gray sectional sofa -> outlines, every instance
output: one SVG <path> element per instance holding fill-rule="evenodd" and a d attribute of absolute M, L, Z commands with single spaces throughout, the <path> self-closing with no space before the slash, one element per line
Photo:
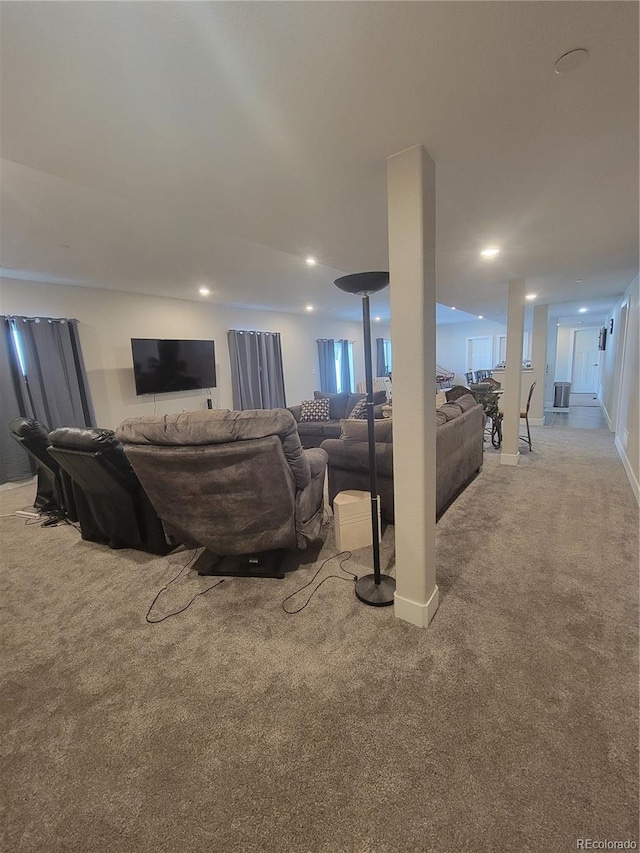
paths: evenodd
<path fill-rule="evenodd" d="M 472 395 L 466 395 L 453 402 L 447 403 L 436 411 L 436 513 L 438 518 L 481 468 L 483 460 L 484 413 L 482 405 L 477 403 Z M 321 447 L 329 454 L 328 477 L 329 498 L 331 503 L 338 492 L 350 489 L 369 490 L 368 445 L 366 439 L 366 421 L 356 426 L 347 425 L 344 438 L 329 439 L 322 442 Z M 376 454 L 378 478 L 378 490 L 381 497 L 382 519 L 391 524 L 394 520 L 392 422 L 387 425 L 384 421 L 376 426 Z"/>
<path fill-rule="evenodd" d="M 330 399 L 330 421 L 300 421 L 302 405 L 289 407 L 289 411 L 293 414 L 298 426 L 298 431 L 303 448 L 307 449 L 320 446 L 324 440 L 331 438 L 339 438 L 341 434 L 341 420 L 348 418 L 356 403 L 365 398 L 365 394 L 347 392 L 336 394 L 314 391 L 314 399 Z M 375 418 L 382 418 L 382 406 L 387 400 L 385 391 L 374 392 Z"/>

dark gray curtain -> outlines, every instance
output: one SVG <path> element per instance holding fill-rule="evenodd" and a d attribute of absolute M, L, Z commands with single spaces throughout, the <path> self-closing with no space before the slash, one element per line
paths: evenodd
<path fill-rule="evenodd" d="M 76 320 L 14 317 L 23 355 L 26 377 L 24 397 L 26 405 L 26 414 L 41 422 L 49 429 L 65 426 L 80 427 L 96 425 L 80 345 Z"/>
<path fill-rule="evenodd" d="M 349 340 L 343 339 L 338 342 L 341 348 L 341 357 L 340 361 L 341 373 L 341 388 L 343 392 L 352 390 L 352 384 L 351 369 L 349 357 Z"/>
<path fill-rule="evenodd" d="M 13 342 L 9 318 L 3 316 L 1 320 L 0 333 L 0 411 L 1 415 L 0 430 L 0 483 L 25 479 L 33 476 L 34 470 L 27 454 L 10 435 L 9 426 L 12 420 L 26 414 L 25 404 L 21 393 L 19 364 Z"/>
<path fill-rule="evenodd" d="M 376 338 L 376 377 L 386 377 L 389 373 L 385 358 L 384 342 L 384 338 Z"/>
<path fill-rule="evenodd" d="M 280 333 L 228 330 L 228 337 L 234 410 L 282 408 L 286 406 L 285 390 Z"/>
<path fill-rule="evenodd" d="M 336 374 L 335 365 L 335 343 L 334 339 L 317 339 L 319 365 L 320 389 L 322 392 L 333 393 L 337 392 Z"/>

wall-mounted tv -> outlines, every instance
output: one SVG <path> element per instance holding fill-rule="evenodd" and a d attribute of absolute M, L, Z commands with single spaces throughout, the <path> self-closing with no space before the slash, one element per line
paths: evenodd
<path fill-rule="evenodd" d="M 136 392 L 139 395 L 203 389 L 216 387 L 215 352 L 215 343 L 211 340 L 136 339 L 135 339 L 131 340 Z"/>

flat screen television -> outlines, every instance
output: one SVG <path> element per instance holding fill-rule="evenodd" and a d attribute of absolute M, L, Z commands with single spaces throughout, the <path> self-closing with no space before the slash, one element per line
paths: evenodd
<path fill-rule="evenodd" d="M 136 394 L 140 395 L 202 389 L 216 387 L 215 352 L 215 343 L 211 340 L 131 339 Z"/>

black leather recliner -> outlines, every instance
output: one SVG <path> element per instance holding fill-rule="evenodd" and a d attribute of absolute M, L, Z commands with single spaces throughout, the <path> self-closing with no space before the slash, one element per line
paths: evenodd
<path fill-rule="evenodd" d="M 49 452 L 71 478 L 82 538 L 86 540 L 107 544 L 112 548 L 130 548 L 157 554 L 165 554 L 175 546 L 167 541 L 162 523 L 150 502 L 113 431 L 93 428 L 58 428 L 49 434 Z"/>
<path fill-rule="evenodd" d="M 11 435 L 23 448 L 36 464 L 37 476 L 37 489 L 34 507 L 41 511 L 64 516 L 74 522 L 78 520 L 71 481 L 68 475 L 48 452 L 49 441 L 47 429 L 38 421 L 31 418 L 20 417 L 12 421 L 10 425 Z"/>

